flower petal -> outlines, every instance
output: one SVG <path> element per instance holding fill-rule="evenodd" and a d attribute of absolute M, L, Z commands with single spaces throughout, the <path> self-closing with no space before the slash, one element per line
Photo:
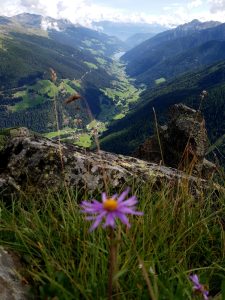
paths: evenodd
<path fill-rule="evenodd" d="M 89 230 L 91 232 L 97 228 L 101 222 L 103 218 L 106 213 L 107 212 L 103 212 L 96 218 L 95 222 L 94 222 Z"/>
<path fill-rule="evenodd" d="M 195 273 L 194 275 L 190 275 L 189 277 L 192 282 L 196 285 L 199 285 L 199 280 L 197 275 Z"/>
<path fill-rule="evenodd" d="M 134 210 L 134 207 L 133 209 L 128 207 L 119 207 L 117 211 L 124 214 L 140 215 L 143 215 L 143 212 L 139 212 Z"/>
<path fill-rule="evenodd" d="M 119 195 L 117 202 L 118 200 L 118 203 L 122 202 L 128 194 L 130 190 L 130 188 L 128 188 L 123 192 L 122 192 L 120 196 Z"/>
<path fill-rule="evenodd" d="M 106 218 L 105 226 L 104 227 L 108 226 L 115 227 L 115 214 L 113 212 L 109 212 L 106 217 Z"/>
<path fill-rule="evenodd" d="M 101 212 L 103 210 L 103 206 L 102 203 L 98 202 L 97 200 L 93 200 L 93 202 L 91 202 L 83 201 L 81 204 L 81 208 L 84 210 L 80 211 L 84 213 L 89 213 L 89 214 L 93 213 L 93 214 Z"/>
<path fill-rule="evenodd" d="M 102 195 L 102 202 L 105 202 L 107 200 L 107 196 L 105 192 L 103 192 Z"/>
<path fill-rule="evenodd" d="M 208 299 L 209 292 L 208 291 L 204 291 L 203 294 L 203 296 L 204 300 L 208 300 L 209 298 Z"/>
<path fill-rule="evenodd" d="M 125 214 L 118 212 L 117 211 L 116 215 L 121 221 L 121 222 L 129 227 L 131 226 L 128 219 Z"/>
<path fill-rule="evenodd" d="M 115 194 L 111 197 L 109 197 L 115 200 L 118 198 L 118 194 Z"/>
<path fill-rule="evenodd" d="M 128 206 L 132 206 L 136 204 L 138 202 L 136 196 L 133 196 L 131 197 L 125 201 L 120 202 L 119 205 L 120 205 L 123 206 L 121 205 Z"/>

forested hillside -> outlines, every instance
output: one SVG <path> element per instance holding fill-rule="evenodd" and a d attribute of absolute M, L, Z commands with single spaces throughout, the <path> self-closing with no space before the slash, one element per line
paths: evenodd
<path fill-rule="evenodd" d="M 205 117 L 210 141 L 212 145 L 225 134 L 225 62 L 221 62 L 197 72 L 184 75 L 169 83 L 154 89 L 147 89 L 141 96 L 143 100 L 142 104 L 138 106 L 123 119 L 114 123 L 105 134 L 101 144 L 103 149 L 114 152 L 126 154 L 131 154 L 147 137 L 153 133 L 154 125 L 153 106 L 155 109 L 159 123 L 162 124 L 166 121 L 168 109 L 173 104 L 182 102 L 196 109 L 200 107 Z M 207 90 L 208 96 L 200 106 L 200 94 L 203 90 Z M 219 146 L 223 152 L 224 147 L 222 141 Z"/>
<path fill-rule="evenodd" d="M 115 52 L 119 50 L 123 50 L 124 45 L 122 41 L 121 41 L 115 37 L 109 36 L 103 33 L 78 25 L 76 25 L 67 20 L 62 19 L 58 20 L 48 17 L 44 17 L 37 15 L 24 13 L 10 18 L 9 20 L 18 24 L 24 27 L 39 30 L 43 30 L 47 32 L 49 38 L 68 46 L 78 48 L 82 50 L 86 50 L 94 55 L 99 55 L 110 56 Z"/>
<path fill-rule="evenodd" d="M 175 30 L 171 30 L 161 33 L 139 45 L 125 54 L 122 58 L 127 65 L 127 72 L 132 76 L 136 77 L 138 83 L 144 83 L 148 86 L 154 86 L 156 81 L 161 78 L 165 80 L 169 80 L 190 70 L 197 70 L 198 68 L 206 66 L 224 59 L 224 45 L 223 41 L 225 41 L 225 24 L 219 24 L 216 22 L 210 22 L 202 23 L 194 21 L 181 26 L 178 26 Z"/>
<path fill-rule="evenodd" d="M 0 127 L 24 126 L 36 131 L 47 134 L 50 138 L 58 135 L 57 122 L 64 139 L 71 138 L 77 140 L 79 145 L 91 146 L 94 126 L 99 133 L 105 130 L 107 124 L 110 120 L 122 118 L 133 104 L 139 100 L 139 90 L 134 87 L 124 71 L 124 67 L 113 57 L 114 53 L 122 51 L 123 43 L 117 39 L 96 31 L 73 24 L 65 20 L 58 20 L 31 14 L 23 14 L 10 18 L 1 18 L 0 27 L 0 58 L 1 62 L 0 69 Z M 83 99 L 65 106 L 65 100 L 70 96 L 79 93 Z M 51 81 L 50 69 L 54 69 L 58 78 L 55 82 Z M 86 101 L 96 121 L 92 122 L 87 108 Z M 58 115 L 56 119 L 56 109 Z"/>

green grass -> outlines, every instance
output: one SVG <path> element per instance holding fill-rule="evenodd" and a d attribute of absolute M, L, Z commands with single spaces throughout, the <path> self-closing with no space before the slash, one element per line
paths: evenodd
<path fill-rule="evenodd" d="M 21 101 L 10 107 L 10 110 L 13 112 L 21 111 L 30 108 L 34 107 L 41 103 L 45 102 L 54 97 L 54 95 L 58 93 L 58 88 L 49 80 L 39 80 L 37 83 L 28 87 L 22 91 L 16 92 L 13 97 L 22 97 L 22 101 Z"/>
<path fill-rule="evenodd" d="M 78 136 L 78 141 L 75 142 L 74 144 L 75 144 L 82 147 L 87 148 L 91 147 L 92 143 L 91 136 L 87 133 L 85 133 Z"/>
<path fill-rule="evenodd" d="M 4 45 L 4 42 L 0 34 L 0 49 L 4 51 L 8 51 L 7 50 Z"/>
<path fill-rule="evenodd" d="M 86 48 L 86 50 L 87 50 L 92 54 L 98 56 L 96 55 L 104 54 L 104 52 L 103 51 L 99 51 L 98 49 L 98 51 L 91 48 Z"/>
<path fill-rule="evenodd" d="M 52 82 L 49 80 L 40 80 L 34 85 L 29 87 L 29 91 L 33 92 L 34 90 L 37 94 L 42 95 L 46 95 L 50 98 L 52 98 L 58 93 L 58 89 L 56 85 Z"/>
<path fill-rule="evenodd" d="M 53 99 L 56 94 L 56 96 L 61 92 L 65 91 L 64 92 L 68 94 L 74 94 L 77 92 L 76 91 L 71 85 L 77 86 L 77 88 L 81 88 L 79 82 L 75 81 L 71 81 L 68 79 L 62 79 L 58 87 L 52 82 L 49 80 L 40 80 L 35 84 L 27 87 L 23 90 L 15 93 L 13 97 L 20 97 L 23 99 L 22 100 L 14 105 L 9 107 L 12 112 L 15 112 L 24 110 L 37 106 L 37 105 Z"/>
<path fill-rule="evenodd" d="M 135 87 L 131 80 L 126 73 L 124 65 L 116 61 L 114 61 L 111 65 L 108 71 L 115 79 L 111 83 L 111 87 L 103 88 L 101 90 L 107 98 L 108 97 L 112 102 L 112 105 L 101 104 L 101 112 L 98 117 L 101 119 L 116 120 L 121 118 L 127 114 L 132 105 L 140 101 L 140 95 L 143 89 Z"/>
<path fill-rule="evenodd" d="M 96 59 L 100 65 L 104 65 L 103 66 L 107 64 L 107 61 L 104 59 L 100 57 L 96 57 Z"/>
<path fill-rule="evenodd" d="M 60 135 L 62 137 L 64 136 L 62 135 L 74 134 L 75 130 L 76 129 L 69 128 L 65 128 L 61 130 L 59 131 L 61 132 L 56 131 L 52 132 L 47 132 L 49 133 L 44 134 L 45 137 L 50 138 L 58 137 Z"/>
<path fill-rule="evenodd" d="M 81 82 L 77 80 L 74 80 L 70 82 L 76 87 L 76 88 L 81 89 Z"/>
<path fill-rule="evenodd" d="M 46 100 L 43 96 L 39 95 L 34 95 L 32 96 L 28 94 L 26 90 L 22 92 L 18 92 L 14 95 L 17 97 L 22 97 L 23 99 L 23 100 L 17 103 L 13 106 L 10 107 L 10 110 L 13 112 L 15 112 L 28 109 L 29 108 L 31 108 L 46 101 Z"/>
<path fill-rule="evenodd" d="M 121 119 L 125 117 L 125 114 L 119 113 L 121 114 L 117 114 L 116 117 L 115 115 L 113 119 L 116 120 L 117 120 Z"/>
<path fill-rule="evenodd" d="M 106 129 L 106 124 L 103 122 L 98 121 L 96 119 L 92 120 L 89 124 L 88 123 L 86 127 L 88 131 L 90 131 L 94 129 L 97 129 L 98 132 L 104 132 Z"/>
<path fill-rule="evenodd" d="M 116 231 L 118 251 L 118 270 L 115 277 L 118 281 L 118 299 L 150 299 L 147 287 L 146 275 L 155 293 L 155 299 L 182 300 L 193 299 L 191 283 L 187 277 L 192 273 L 198 274 L 201 282 L 208 285 L 212 299 L 222 299 L 221 287 L 225 284 L 225 235 L 224 226 L 225 204 L 225 195 L 212 194 L 196 199 L 185 191 L 184 185 L 175 190 L 165 186 L 157 191 L 152 190 L 152 183 L 147 183 L 141 187 L 133 187 L 132 194 L 136 194 L 139 200 L 138 210 L 145 212 L 143 217 L 131 217 L 130 221 L 132 225 L 130 231 L 118 222 Z M 60 300 L 79 299 L 107 299 L 107 285 L 109 250 L 108 231 L 99 227 L 93 234 L 88 232 L 90 224 L 80 212 L 78 203 L 83 199 L 95 198 L 100 200 L 100 191 L 94 195 L 88 195 L 88 191 L 78 191 L 75 186 L 69 197 L 67 193 L 55 194 L 50 191 L 44 195 L 28 195 L 22 196 L 11 204 L 1 203 L 0 244 L 20 253 L 26 266 L 23 276 L 28 280 L 33 288 L 31 293 L 35 299 L 51 299 L 56 298 Z"/>
<path fill-rule="evenodd" d="M 220 146 L 225 144 L 225 134 L 217 140 L 216 141 L 213 145 L 210 146 L 207 152 L 207 154 L 211 153 L 213 151 L 218 147 L 220 147 Z"/>
<path fill-rule="evenodd" d="M 155 84 L 158 85 L 163 83 L 166 82 L 166 79 L 162 77 L 162 78 L 157 79 L 155 80 Z"/>
<path fill-rule="evenodd" d="M 76 94 L 76 90 L 71 87 L 70 84 L 70 80 L 66 79 L 62 81 L 59 86 L 59 90 L 62 90 L 60 91 L 64 90 L 66 93 L 71 94 Z"/>
<path fill-rule="evenodd" d="M 88 62 L 85 61 L 84 64 L 85 64 L 91 69 L 96 69 L 94 70 L 98 69 L 98 66 L 92 63 Z"/>

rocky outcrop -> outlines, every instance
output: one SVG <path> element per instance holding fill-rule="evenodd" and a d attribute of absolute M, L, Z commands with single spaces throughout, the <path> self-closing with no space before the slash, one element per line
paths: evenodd
<path fill-rule="evenodd" d="M 0 247 L 0 299 L 3 300 L 24 300 L 28 299 L 27 294 L 28 294 L 28 290 L 26 286 L 27 285 L 22 285 L 22 284 L 17 275 L 18 275 L 18 268 L 20 268 L 20 264 L 18 258 L 14 255 L 5 250 L 3 247 Z"/>
<path fill-rule="evenodd" d="M 91 152 L 70 144 L 60 144 L 32 132 L 25 128 L 19 128 L 17 129 L 10 129 L 0 132 L 0 195 L 5 196 L 15 192 L 25 191 L 28 187 L 29 191 L 42 190 L 45 188 L 56 190 L 63 186 L 88 189 L 89 191 L 104 190 L 104 180 L 113 187 L 120 187 L 123 185 L 128 185 L 135 181 L 142 183 L 150 181 L 158 185 L 168 182 L 173 185 L 184 179 L 191 186 L 200 186 L 206 184 L 205 181 L 186 175 L 182 172 L 174 169 L 143 161 L 136 158 L 113 154 L 101 151 L 99 153 Z"/>
<path fill-rule="evenodd" d="M 210 178 L 216 169 L 216 166 L 205 159 L 205 157 L 208 147 L 208 138 L 203 115 L 201 113 L 182 104 L 177 104 L 172 106 L 169 113 L 169 120 L 167 125 L 162 127 L 158 126 L 158 133 L 146 140 L 145 143 L 140 146 L 134 154 L 135 157 L 157 163 L 162 163 L 167 166 L 180 169 L 194 175 L 206 178 Z"/>

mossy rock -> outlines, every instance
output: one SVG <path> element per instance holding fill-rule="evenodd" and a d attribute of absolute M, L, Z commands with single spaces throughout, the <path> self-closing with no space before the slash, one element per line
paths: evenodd
<path fill-rule="evenodd" d="M 2 150 L 7 142 L 11 136 L 10 131 L 14 128 L 9 128 L 5 129 L 0 129 L 0 151 Z"/>
<path fill-rule="evenodd" d="M 33 132 L 28 130 L 27 128 L 23 127 L 14 127 L 10 128 L 0 129 L 0 151 L 2 151 L 9 140 L 15 137 L 20 136 L 25 136 L 30 135 L 28 136 L 33 136 L 34 134 Z"/>

